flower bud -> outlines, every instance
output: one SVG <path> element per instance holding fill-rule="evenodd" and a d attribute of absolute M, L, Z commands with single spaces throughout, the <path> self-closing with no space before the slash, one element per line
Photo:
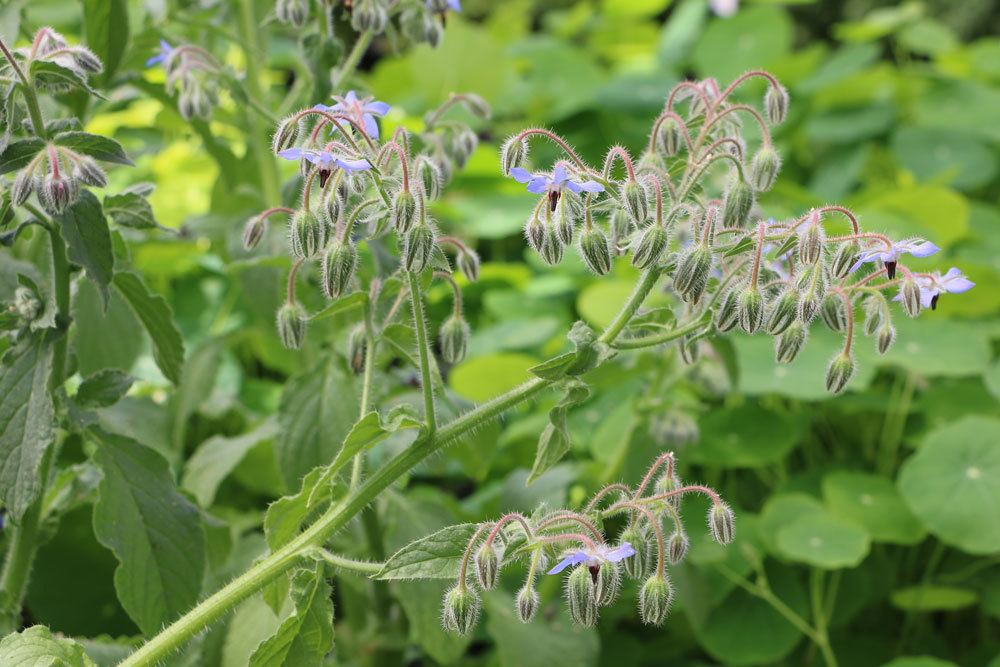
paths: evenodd
<path fill-rule="evenodd" d="M 715 321 L 716 327 L 720 332 L 727 332 L 736 326 L 739 321 L 738 296 L 738 290 L 734 289 L 729 289 L 722 298 L 716 313 Z"/>
<path fill-rule="evenodd" d="M 709 510 L 708 517 L 708 521 L 712 538 L 719 544 L 724 545 L 731 543 L 735 535 L 735 518 L 732 509 L 725 503 L 721 501 L 715 501 Z"/>
<path fill-rule="evenodd" d="M 659 130 L 658 143 L 663 153 L 667 156 L 674 156 L 680 151 L 682 139 L 681 128 L 677 120 L 673 118 L 668 118 L 660 124 Z"/>
<path fill-rule="evenodd" d="M 783 291 L 771 305 L 767 318 L 766 328 L 769 334 L 775 335 L 783 333 L 795 320 L 798 312 L 799 294 L 795 288 L 789 287 Z"/>
<path fill-rule="evenodd" d="M 896 331 L 892 324 L 887 321 L 878 329 L 876 341 L 877 349 L 880 354 L 885 354 L 891 347 L 895 340 Z"/>
<path fill-rule="evenodd" d="M 816 213 L 814 217 L 811 213 L 810 217 L 815 219 L 809 221 L 799 235 L 798 240 L 798 254 L 800 262 L 804 264 L 816 264 L 822 255 L 823 244 L 825 239 L 825 232 L 820 222 L 819 215 Z"/>
<path fill-rule="evenodd" d="M 844 241 L 838 248 L 830 265 L 830 272 L 835 279 L 842 279 L 848 275 L 851 269 L 857 260 L 859 249 L 858 244 L 853 241 Z"/>
<path fill-rule="evenodd" d="M 420 222 L 411 229 L 404 237 L 403 249 L 401 258 L 403 266 L 406 270 L 415 273 L 421 273 L 430 262 L 435 242 L 435 233 L 431 225 L 425 222 Z"/>
<path fill-rule="evenodd" d="M 771 145 L 765 145 L 760 148 L 753 158 L 749 170 L 750 183 L 754 190 L 758 192 L 770 190 L 774 184 L 781 166 L 781 158 Z"/>
<path fill-rule="evenodd" d="M 289 116 L 280 122 L 272 138 L 272 152 L 276 154 L 282 151 L 293 147 L 298 140 L 302 130 L 302 126 L 301 121 L 294 116 Z"/>
<path fill-rule="evenodd" d="M 754 192 L 738 175 L 734 173 L 724 195 L 722 221 L 722 227 L 745 227 L 755 200 Z"/>
<path fill-rule="evenodd" d="M 574 622 L 583 626 L 590 627 L 596 625 L 598 614 L 598 607 L 595 594 L 595 583 L 588 566 L 576 566 L 566 581 L 566 597 L 570 614 Z"/>
<path fill-rule="evenodd" d="M 501 167 L 504 175 L 509 176 L 512 169 L 518 167 L 522 167 L 527 159 L 529 148 L 527 140 L 516 136 L 511 136 L 503 145 L 501 149 Z"/>
<path fill-rule="evenodd" d="M 106 187 L 108 183 L 107 175 L 103 169 L 98 165 L 96 161 L 88 157 L 82 157 L 73 165 L 73 177 L 83 184 L 95 187 L 102 188 Z"/>
<path fill-rule="evenodd" d="M 546 229 L 540 249 L 540 255 L 545 262 L 552 266 L 559 264 L 563 258 L 564 246 L 557 233 L 550 229 Z"/>
<path fill-rule="evenodd" d="M 279 308 L 277 316 L 277 325 L 279 336 L 284 347 L 288 349 L 299 349 L 304 341 L 307 325 L 307 314 L 304 308 L 297 302 L 287 302 Z"/>
<path fill-rule="evenodd" d="M 763 323 L 764 307 L 764 301 L 763 296 L 759 289 L 751 286 L 747 286 L 739 292 L 738 296 L 737 307 L 740 326 L 747 333 L 751 334 L 757 331 Z"/>
<path fill-rule="evenodd" d="M 495 545 L 484 542 L 475 554 L 474 561 L 477 580 L 484 590 L 490 590 L 495 587 L 500 567 L 500 560 Z"/>
<path fill-rule="evenodd" d="M 428 199 L 435 200 L 440 194 L 442 186 L 442 175 L 441 171 L 435 162 L 422 155 L 416 158 L 413 170 L 422 185 L 424 194 Z"/>
<path fill-rule="evenodd" d="M 24 286 L 20 286 L 15 289 L 13 304 L 13 310 L 24 321 L 29 323 L 35 320 L 41 312 L 42 308 L 41 302 L 33 290 Z"/>
<path fill-rule="evenodd" d="M 677 409 L 670 409 L 662 414 L 656 414 L 650 419 L 649 430 L 650 436 L 659 448 L 666 449 L 673 447 L 681 447 L 698 442 L 700 433 L 698 425 L 691 415 L 684 411 Z M 657 494 L 661 493 L 658 485 Z"/>
<path fill-rule="evenodd" d="M 806 323 L 811 322 L 819 310 L 826 291 L 827 282 L 823 272 L 822 264 L 818 263 L 804 270 L 799 276 L 797 284 L 800 293 L 799 310 L 799 318 Z"/>
<path fill-rule="evenodd" d="M 625 209 L 634 222 L 638 224 L 643 224 L 647 219 L 649 210 L 648 195 L 646 189 L 642 184 L 635 180 L 629 180 L 623 186 L 621 192 L 621 196 L 624 203 Z"/>
<path fill-rule="evenodd" d="M 79 194 L 79 183 L 74 177 L 67 177 L 54 173 L 49 173 L 44 176 L 40 197 L 41 204 L 46 211 L 54 215 L 59 215 L 75 202 Z"/>
<path fill-rule="evenodd" d="M 863 301 L 864 323 L 864 333 L 868 336 L 874 335 L 878 329 L 882 326 L 887 314 L 887 303 L 880 293 L 872 293 Z"/>
<path fill-rule="evenodd" d="M 470 248 L 465 248 L 460 251 L 456 259 L 456 263 L 458 268 L 470 282 L 474 282 L 478 280 L 480 275 L 481 261 L 478 254 Z"/>
<path fill-rule="evenodd" d="M 781 124 L 787 116 L 789 101 L 789 96 L 787 90 L 779 84 L 768 87 L 764 97 L 764 107 L 769 122 L 773 125 Z"/>
<path fill-rule="evenodd" d="M 579 251 L 580 255 L 590 270 L 598 275 L 605 275 L 610 271 L 612 264 L 610 245 L 607 236 L 596 226 L 592 226 L 589 230 L 585 230 L 582 234 L 579 241 Z"/>
<path fill-rule="evenodd" d="M 463 635 L 467 634 L 476 626 L 481 608 L 481 601 L 478 592 L 460 583 L 447 591 L 444 597 L 442 616 L 443 625 L 446 630 L 453 633 Z"/>
<path fill-rule="evenodd" d="M 705 243 L 694 243 L 681 253 L 673 279 L 674 289 L 687 301 L 693 303 L 698 301 L 706 288 L 711 270 L 713 258 L 711 250 Z"/>
<path fill-rule="evenodd" d="M 15 178 L 11 190 L 11 200 L 14 206 L 21 206 L 29 197 L 33 189 L 35 181 L 34 174 L 30 171 L 26 169 L 19 172 Z"/>
<path fill-rule="evenodd" d="M 516 598 L 516 610 L 519 620 L 523 623 L 529 623 L 533 618 L 539 606 L 539 593 L 528 583 L 526 583 L 519 591 Z"/>
<path fill-rule="evenodd" d="M 329 227 L 315 216 L 312 212 L 305 209 L 300 209 L 293 216 L 289 226 L 289 242 L 291 254 L 296 258 L 310 258 L 318 254 L 326 243 Z"/>
<path fill-rule="evenodd" d="M 336 228 L 337 224 L 344 212 L 345 202 L 341 189 L 330 187 L 323 195 L 319 205 L 318 214 L 322 221 L 331 228 Z"/>
<path fill-rule="evenodd" d="M 673 596 L 673 588 L 665 574 L 654 574 L 645 581 L 639 593 L 639 606 L 640 616 L 643 622 L 649 625 L 659 626 L 663 623 L 669 612 Z"/>
<path fill-rule="evenodd" d="M 407 190 L 400 190 L 394 198 L 391 213 L 391 221 L 396 231 L 401 234 L 407 233 L 417 221 L 417 213 L 418 211 L 417 200 L 413 193 Z"/>
<path fill-rule="evenodd" d="M 525 225 L 524 230 L 525 237 L 530 247 L 535 251 L 540 253 L 546 234 L 545 226 L 539 218 L 534 215 L 528 219 Z"/>
<path fill-rule="evenodd" d="M 632 257 L 632 265 L 643 270 L 648 269 L 658 264 L 668 243 L 668 233 L 662 225 L 654 224 L 646 228 L 638 239 Z"/>
<path fill-rule="evenodd" d="M 280 22 L 290 25 L 296 28 L 302 28 L 306 23 L 309 17 L 309 4 L 307 0 L 278 0 L 275 6 L 275 15 Z"/>
<path fill-rule="evenodd" d="M 462 361 L 465 357 L 467 349 L 467 344 L 470 334 L 470 329 L 468 324 L 461 315 L 453 314 L 443 322 L 439 332 L 439 337 L 442 356 L 447 363 L 456 364 Z"/>
<path fill-rule="evenodd" d="M 323 291 L 327 298 L 334 299 L 349 291 L 355 272 L 358 258 L 355 246 L 348 241 L 335 240 L 324 252 L 322 260 L 322 274 L 321 279 Z"/>
<path fill-rule="evenodd" d="M 775 352 L 776 360 L 780 363 L 791 363 L 796 357 L 802 349 L 807 339 L 808 331 L 807 327 L 800 321 L 793 321 L 785 331 L 775 339 Z"/>
<path fill-rule="evenodd" d="M 668 544 L 668 557 L 669 561 L 672 565 L 676 565 L 683 561 L 690 547 L 690 542 L 686 533 L 680 530 L 675 530 L 669 539 Z"/>
<path fill-rule="evenodd" d="M 854 358 L 848 352 L 839 352 L 831 361 L 827 369 L 826 378 L 826 389 L 835 395 L 841 393 L 853 375 L 855 368 Z"/>
<path fill-rule="evenodd" d="M 823 299 L 820 311 L 821 316 L 825 324 L 832 330 L 838 332 L 846 331 L 848 316 L 847 310 L 842 298 L 835 292 L 829 292 Z"/>
<path fill-rule="evenodd" d="M 909 317 L 916 317 L 919 313 L 921 309 L 921 300 L 920 289 L 918 284 L 912 275 L 907 275 L 903 280 L 900 290 L 901 301 L 904 311 Z"/>
<path fill-rule="evenodd" d="M 619 543 L 627 542 L 631 544 L 636 553 L 632 556 L 621 561 L 626 575 L 637 580 L 645 578 L 650 571 L 652 560 L 652 544 L 645 529 L 637 525 L 629 527 L 620 534 Z"/>
<path fill-rule="evenodd" d="M 387 12 L 384 6 L 377 0 L 361 0 L 354 5 L 351 16 L 352 27 L 359 32 L 370 32 L 378 34 L 383 32 L 388 20 Z"/>
<path fill-rule="evenodd" d="M 557 217 L 555 227 L 555 231 L 558 236 L 563 245 L 568 245 L 572 243 L 574 234 L 576 221 L 574 207 L 569 193 L 565 193 L 560 199 L 557 211 Z"/>
<path fill-rule="evenodd" d="M 657 480 L 654 486 L 654 494 L 658 496 L 667 494 L 682 488 L 681 481 L 675 470 L 670 475 L 665 471 Z M 682 496 L 678 493 L 656 502 L 654 505 L 660 513 L 668 511 L 668 506 L 675 510 L 679 510 L 681 505 Z M 695 423 L 695 430 L 697 431 L 697 426 Z M 695 436 L 697 439 L 697 433 L 696 431 Z"/>
<path fill-rule="evenodd" d="M 253 216 L 246 221 L 243 232 L 242 239 L 243 248 L 248 251 L 252 250 L 257 247 L 267 230 L 268 225 L 267 220 L 258 216 Z"/>
<path fill-rule="evenodd" d="M 479 140 L 477 135 L 470 128 L 464 127 L 454 134 L 450 143 L 451 152 L 457 164 L 460 168 L 464 166 L 475 150 L 478 145 Z"/>
<path fill-rule="evenodd" d="M 610 561 L 603 561 L 598 567 L 596 577 L 594 592 L 596 602 L 598 606 L 607 606 L 613 603 L 617 597 L 620 590 L 621 578 L 620 570 L 618 564 Z"/>
<path fill-rule="evenodd" d="M 81 46 L 76 46 L 71 48 L 70 53 L 74 62 L 78 68 L 88 73 L 97 74 L 103 71 L 103 63 L 93 52 L 86 48 Z"/>
<path fill-rule="evenodd" d="M 367 338 L 364 324 L 360 323 L 352 328 L 348 335 L 347 342 L 347 358 L 352 371 L 356 374 L 361 374 L 364 370 L 367 347 Z"/>
<path fill-rule="evenodd" d="M 492 114 L 492 109 L 485 99 L 478 95 L 473 93 L 465 93 L 464 98 L 465 107 L 476 116 L 483 119 L 489 119 Z"/>

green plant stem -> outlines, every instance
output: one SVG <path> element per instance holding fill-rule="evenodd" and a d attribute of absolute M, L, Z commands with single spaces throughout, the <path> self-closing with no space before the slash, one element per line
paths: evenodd
<path fill-rule="evenodd" d="M 366 31 L 359 34 L 352 49 L 332 80 L 332 87 L 336 93 L 339 88 L 353 73 L 370 44 L 374 36 L 371 31 Z"/>
<path fill-rule="evenodd" d="M 599 338 L 600 342 L 610 344 L 615 340 L 640 307 L 660 276 L 660 270 L 656 268 L 651 268 L 644 273 L 631 294 L 616 317 Z"/>
<path fill-rule="evenodd" d="M 703 316 L 684 325 L 659 333 L 637 338 L 628 338 L 616 341 L 614 344 L 614 348 L 626 350 L 652 347 L 666 343 L 675 340 L 700 329 L 707 325 L 707 319 Z"/>
<path fill-rule="evenodd" d="M 365 307 L 365 356 L 359 414 L 359 419 L 364 417 L 370 409 L 375 360 L 377 353 L 377 340 L 374 330 L 374 325 L 371 315 L 371 307 Z M 356 489 L 360 482 L 364 463 L 364 449 L 355 455 L 352 464 L 352 470 L 350 484 L 350 490 Z"/>
<path fill-rule="evenodd" d="M 332 566 L 342 569 L 371 575 L 376 574 L 383 568 L 384 563 L 357 560 L 333 553 L 325 549 L 318 549 L 315 553 Z"/>
<path fill-rule="evenodd" d="M 245 56 L 247 72 L 246 83 L 248 98 L 252 101 L 250 105 L 258 104 L 263 97 L 260 81 L 261 74 L 258 65 L 259 43 L 257 37 L 257 20 L 255 14 L 254 0 L 241 0 L 240 5 L 241 21 L 240 26 L 241 38 Z M 250 113 L 246 115 L 250 126 L 248 139 L 258 168 L 264 199 L 270 205 L 279 201 L 280 195 L 278 184 L 279 180 L 274 160 L 270 154 L 269 146 L 263 141 L 265 134 L 257 115 Z"/>
<path fill-rule="evenodd" d="M 35 135 L 43 139 L 47 138 L 47 133 L 35 90 L 33 85 L 16 60 L 6 44 L 0 39 L 0 49 L 16 74 L 21 81 L 21 86 L 26 105 L 28 109 Z"/>
<path fill-rule="evenodd" d="M 422 291 L 419 282 L 419 275 L 413 272 L 407 272 L 410 291 L 410 299 L 413 313 L 414 327 L 416 332 L 421 376 L 421 384 L 424 402 L 425 416 L 428 433 L 433 434 L 437 427 L 436 421 L 433 386 L 433 379 L 430 367 L 430 355 L 428 329 L 426 315 L 424 311 Z"/>

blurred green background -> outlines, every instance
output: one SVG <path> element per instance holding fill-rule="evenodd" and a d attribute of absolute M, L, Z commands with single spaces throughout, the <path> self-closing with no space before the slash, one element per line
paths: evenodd
<path fill-rule="evenodd" d="M 723 84 L 749 68 L 766 67 L 790 89 L 791 114 L 775 135 L 786 162 L 776 187 L 760 201 L 767 214 L 780 219 L 828 202 L 850 206 L 869 231 L 928 237 L 944 251 L 914 264 L 922 269 L 960 267 L 978 286 L 912 321 L 897 314 L 897 346 L 881 358 L 868 338 L 858 342 L 859 372 L 844 395 L 829 399 L 823 387 L 824 368 L 839 342 L 819 325 L 795 364 L 778 367 L 768 337 L 715 340 L 696 366 L 682 366 L 673 348 L 626 357 L 596 373 L 594 398 L 571 413 L 573 453 L 531 486 L 524 485 L 552 396 L 515 413 L 424 465 L 380 500 L 386 552 L 451 522 L 488 519 L 506 511 L 579 503 L 586 493 L 610 481 L 634 482 L 658 452 L 675 449 L 683 479 L 714 484 L 737 508 L 738 544 L 724 552 L 706 541 L 697 500 L 684 506 L 694 547 L 688 561 L 671 572 L 678 592 L 675 610 L 663 629 L 644 628 L 636 617 L 633 585 L 593 631 L 576 630 L 563 615 L 556 576 L 543 586 L 544 620 L 525 626 L 516 621 L 509 602 L 523 575 L 511 569 L 502 591 L 487 595 L 485 622 L 471 639 L 445 635 L 438 620 L 443 581 L 392 584 L 393 613 L 373 620 L 371 584 L 345 575 L 335 583 L 338 664 L 362 664 L 376 650 L 394 649 L 405 664 L 556 665 L 821 664 L 812 643 L 774 607 L 733 582 L 760 566 L 783 606 L 808 616 L 811 583 L 823 582 L 831 609 L 831 638 L 841 665 L 911 667 L 1000 665 L 1000 176 L 1000 2 L 744 1 L 728 19 L 712 15 L 705 0 L 464 0 L 464 14 L 450 17 L 443 46 L 394 49 L 376 39 L 354 83 L 393 105 L 385 124 L 411 126 L 454 91 L 477 92 L 494 106 L 493 122 L 475 121 L 483 143 L 434 209 L 443 229 L 474 244 L 484 259 L 481 281 L 465 287 L 466 311 L 473 328 L 469 358 L 446 374 L 455 411 L 526 380 L 529 367 L 561 349 L 573 320 L 607 325 L 637 275 L 621 260 L 610 276 L 596 280 L 574 256 L 550 269 L 526 250 L 520 231 L 534 198 L 500 173 L 496 148 L 507 134 L 533 124 L 556 129 L 594 162 L 615 142 L 638 152 L 670 86 L 684 78 L 717 77 Z M 80 281 L 76 312 L 79 372 L 119 366 L 143 380 L 125 401 L 100 411 L 102 423 L 162 452 L 203 507 L 236 527 L 218 534 L 213 576 L 222 582 L 262 552 L 259 523 L 267 502 L 290 490 L 276 462 L 273 421 L 285 391 L 323 361 L 345 397 L 355 393 L 354 381 L 339 358 L 329 361 L 323 349 L 344 350 L 349 323 L 333 317 L 312 328 L 305 352 L 282 349 L 273 326 L 288 264 L 281 233 L 271 233 L 271 252 L 245 254 L 239 243 L 243 220 L 268 205 L 256 184 L 236 103 L 225 95 L 211 125 L 189 126 L 164 99 L 126 87 L 102 104 L 86 128 L 121 140 L 139 168 L 112 172 L 112 189 L 143 180 L 157 184 L 151 200 L 160 223 L 184 233 L 130 237 L 133 263 L 172 306 L 189 351 L 183 383 L 174 391 L 158 372 L 131 311 L 115 296 L 105 314 L 91 285 Z M 41 550 L 27 603 L 34 620 L 76 637 L 127 636 L 137 633 L 113 596 L 113 557 L 94 540 L 88 505 L 64 518 L 56 537 Z M 125 58 L 143 90 L 162 89 L 162 72 L 140 68 L 160 34 L 200 44 L 237 68 L 245 62 L 226 25 L 212 21 L 215 3 L 130 2 L 133 39 Z M 261 31 L 261 62 L 271 78 L 274 114 L 287 86 L 311 104 L 308 71 L 293 31 L 273 23 Z M 263 636 L 273 622 L 262 603 L 251 601 L 209 635 L 193 664 L 243 665 L 249 638 Z M 46 23 L 70 35 L 81 35 L 80 8 L 67 0 L 0 3 L 0 25 L 8 36 L 22 7 L 26 33 Z M 382 406 L 414 398 L 412 368 L 396 365 L 380 381 Z M 207 444 L 248 435 L 209 483 L 199 477 Z M 443 285 L 430 292 L 431 316 L 438 323 L 448 314 L 450 294 Z M 12 291 L 20 260 L 5 257 L 0 266 L 0 287 Z M 344 552 L 364 557 L 358 526 L 337 539 Z M 393 439 L 373 451 L 376 462 L 408 443 Z M 299 292 L 313 309 L 323 305 L 319 288 Z M 538 146 L 537 165 L 555 157 Z"/>

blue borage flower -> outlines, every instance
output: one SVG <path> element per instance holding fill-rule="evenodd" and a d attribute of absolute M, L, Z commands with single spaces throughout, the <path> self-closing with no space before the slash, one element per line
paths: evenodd
<path fill-rule="evenodd" d="M 316 104 L 313 109 L 328 112 L 340 112 L 349 116 L 363 127 L 366 133 L 373 139 L 379 139 L 379 129 L 375 117 L 382 117 L 389 111 L 390 105 L 384 102 L 374 100 L 372 97 L 359 98 L 353 89 L 343 96 L 332 96 L 338 102 L 333 105 Z"/>
<path fill-rule="evenodd" d="M 860 252 L 857 262 L 851 267 L 851 272 L 856 271 L 863 264 L 881 260 L 886 268 L 889 279 L 894 278 L 896 265 L 901 255 L 908 254 L 918 257 L 927 257 L 937 252 L 941 249 L 933 243 L 919 238 L 911 238 L 892 243 L 888 249 L 882 246 Z"/>
<path fill-rule="evenodd" d="M 935 309 L 940 295 L 944 293 L 958 294 L 966 292 L 973 288 L 976 284 L 966 278 L 958 268 L 952 267 L 943 275 L 938 271 L 929 274 L 917 275 L 916 280 L 920 290 L 920 297 L 921 307 Z M 894 298 L 893 301 L 903 301 L 902 289 Z"/>
<path fill-rule="evenodd" d="M 554 210 L 564 188 L 577 195 L 583 192 L 598 193 L 604 191 L 604 187 L 599 183 L 591 180 L 580 182 L 571 180 L 566 168 L 559 163 L 554 169 L 551 175 L 545 174 L 533 174 L 520 167 L 510 168 L 510 176 L 520 183 L 526 184 L 527 191 L 536 194 L 548 196 L 551 210 Z"/>
<path fill-rule="evenodd" d="M 348 172 L 363 171 L 371 169 L 371 164 L 366 160 L 351 160 L 345 159 L 327 150 L 306 149 L 295 147 L 280 151 L 277 155 L 287 160 L 297 160 L 304 159 L 313 164 L 328 168 L 339 167 Z"/>
<path fill-rule="evenodd" d="M 156 54 L 147 59 L 145 65 L 147 68 L 164 63 L 171 54 L 174 49 L 166 40 L 161 39 Z"/>
<path fill-rule="evenodd" d="M 624 542 L 616 548 L 601 544 L 592 548 L 575 550 L 567 554 L 559 563 L 549 570 L 548 574 L 558 574 L 568 567 L 574 565 L 584 564 L 589 567 L 599 566 L 603 562 L 618 562 L 636 554 L 635 550 L 629 542 Z"/>

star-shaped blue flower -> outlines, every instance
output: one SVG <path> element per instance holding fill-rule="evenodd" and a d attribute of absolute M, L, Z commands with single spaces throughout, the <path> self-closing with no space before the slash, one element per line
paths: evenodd
<path fill-rule="evenodd" d="M 634 555 L 636 551 L 629 542 L 624 542 L 617 547 L 610 547 L 606 545 L 598 545 L 592 549 L 580 549 L 569 552 L 559 563 L 549 570 L 547 574 L 556 574 L 573 565 L 584 564 L 590 567 L 597 566 L 604 562 L 617 562 Z"/>
<path fill-rule="evenodd" d="M 370 97 L 359 99 L 353 90 L 342 97 L 334 96 L 337 103 L 333 105 L 316 104 L 314 109 L 327 112 L 340 112 L 349 116 L 364 127 L 366 133 L 373 139 L 379 139 L 379 129 L 375 117 L 382 117 L 389 111 L 390 105 L 385 102 L 377 101 Z"/>
<path fill-rule="evenodd" d="M 973 288 L 976 284 L 966 278 L 958 268 L 952 267 L 943 275 L 938 271 L 928 275 L 918 276 L 916 280 L 920 290 L 921 307 L 935 309 L 939 296 L 944 293 L 963 293 Z M 901 292 L 894 297 L 893 301 L 903 301 Z"/>
<path fill-rule="evenodd" d="M 547 194 L 560 193 L 564 188 L 576 194 L 586 191 L 592 193 L 602 192 L 604 188 L 601 184 L 591 180 L 580 182 L 571 180 L 565 167 L 559 164 L 553 171 L 552 175 L 542 174 L 532 174 L 523 168 L 517 167 L 511 169 L 510 174 L 516 181 L 527 184 L 527 191 L 536 194 Z"/>
<path fill-rule="evenodd" d="M 856 263 L 851 267 L 852 272 L 858 269 L 862 264 L 881 260 L 887 269 L 887 274 L 890 279 L 894 278 L 896 265 L 902 254 L 909 254 L 918 257 L 926 257 L 937 252 L 941 249 L 931 242 L 917 238 L 911 238 L 892 243 L 888 249 L 881 245 L 875 248 L 867 250 L 861 252 Z"/>
<path fill-rule="evenodd" d="M 146 67 L 151 67 L 165 62 L 172 52 L 173 48 L 166 40 L 160 39 L 159 46 L 156 54 L 147 59 L 146 64 L 145 62 Z"/>
<path fill-rule="evenodd" d="M 313 164 L 328 168 L 339 167 L 345 171 L 350 172 L 370 170 L 371 164 L 366 160 L 347 160 L 326 150 L 304 149 L 296 147 L 280 151 L 277 155 L 287 160 L 295 160 L 304 159 Z"/>

